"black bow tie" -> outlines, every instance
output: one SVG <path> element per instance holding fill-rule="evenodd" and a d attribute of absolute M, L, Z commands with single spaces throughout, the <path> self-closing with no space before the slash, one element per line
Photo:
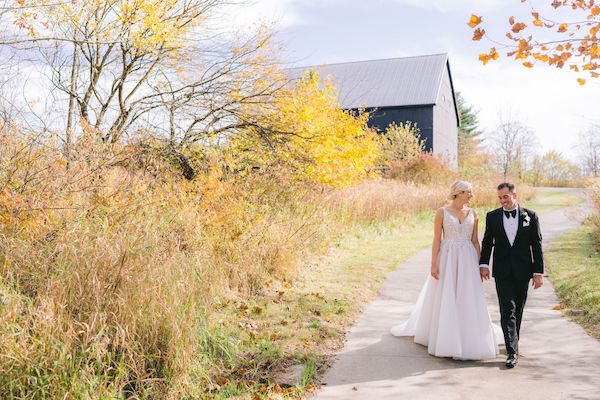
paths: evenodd
<path fill-rule="evenodd" d="M 509 218 L 512 216 L 513 218 L 517 218 L 516 217 L 517 210 L 515 209 L 510 211 L 504 210 L 504 213 L 508 219 Z"/>

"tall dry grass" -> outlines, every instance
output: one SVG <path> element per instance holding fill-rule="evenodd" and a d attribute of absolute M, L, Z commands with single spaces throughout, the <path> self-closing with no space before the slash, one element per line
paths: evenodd
<path fill-rule="evenodd" d="M 593 207 L 595 211 L 590 218 L 595 228 L 595 237 L 596 241 L 600 246 L 600 179 L 596 178 L 588 178 L 586 181 L 586 186 L 588 190 L 589 197 L 592 203 Z"/>
<path fill-rule="evenodd" d="M 0 134 L 0 398 L 178 398 L 199 396 L 212 382 L 215 372 L 236 365 L 236 342 L 212 323 L 211 314 L 221 301 L 261 293 L 265 280 L 291 280 L 304 259 L 327 249 L 331 239 L 343 233 L 349 226 L 382 222 L 442 206 L 448 187 L 444 185 L 426 186 L 390 180 L 370 181 L 348 189 L 326 191 L 307 186 L 282 186 L 280 180 L 264 175 L 249 176 L 242 182 L 226 176 L 217 165 L 192 181 L 186 181 L 166 162 L 135 147 L 96 143 L 92 135 L 84 135 L 76 144 L 67 160 L 57 143 L 4 129 Z M 491 205 L 495 200 L 495 191 L 477 190 L 475 205 Z"/>
<path fill-rule="evenodd" d="M 404 218 L 408 216 L 426 212 L 434 213 L 437 208 L 447 204 L 447 197 L 452 180 L 434 185 L 426 185 L 386 179 L 377 181 L 368 181 L 351 188 L 336 191 L 330 194 L 326 204 L 335 211 L 345 224 L 352 223 L 357 223 L 361 224 L 382 222 Z M 479 208 L 493 208 L 497 202 L 495 187 L 489 182 L 472 182 L 474 189 L 474 197 L 469 205 Z"/>
<path fill-rule="evenodd" d="M 158 160 L 136 158 L 135 149 L 99 144 L 81 139 L 68 162 L 56 145 L 31 137 L 14 140 L 15 133 L 3 132 L 1 139 L 0 212 L 0 289 L 2 293 L 0 320 L 0 398 L 62 398 L 68 394 L 77 398 L 127 397 L 180 398 L 210 381 L 210 370 L 232 357 L 226 354 L 227 339 L 216 338 L 208 323 L 211 305 L 219 298 L 258 291 L 266 278 L 284 279 L 295 267 L 300 256 L 326 235 L 319 234 L 314 209 L 300 206 L 301 196 L 293 199 L 265 183 L 251 191 L 221 179 L 217 170 L 188 183 Z"/>

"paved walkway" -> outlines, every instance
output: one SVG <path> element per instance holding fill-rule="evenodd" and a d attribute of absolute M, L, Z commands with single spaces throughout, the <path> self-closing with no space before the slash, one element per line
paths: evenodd
<path fill-rule="evenodd" d="M 334 364 L 324 376 L 324 386 L 310 399 L 318 400 L 341 399 L 362 399 L 375 400 L 396 399 L 493 400 L 520 399 L 535 400 L 600 399 L 600 343 L 585 333 L 582 328 L 552 308 L 558 303 L 553 287 L 547 278 L 543 287 L 535 291 L 530 289 L 522 326 L 521 355 L 518 366 L 510 371 L 504 367 L 505 354 L 487 361 L 457 361 L 429 356 L 425 347 L 416 344 L 408 337 L 401 338 L 390 336 L 389 327 L 406 319 L 410 313 L 428 273 L 430 249 L 418 253 L 390 274 L 383 286 L 378 299 L 371 302 L 348 335 L 346 345 L 336 357 Z M 545 245 L 559 234 L 577 227 L 589 208 L 583 205 L 545 213 L 540 219 Z M 493 279 L 484 283 L 489 310 L 494 322 L 499 323 L 499 315 Z"/>

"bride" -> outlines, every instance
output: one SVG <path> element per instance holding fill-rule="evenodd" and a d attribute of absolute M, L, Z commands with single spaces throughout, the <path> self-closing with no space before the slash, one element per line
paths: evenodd
<path fill-rule="evenodd" d="M 406 322 L 392 327 L 390 332 L 395 336 L 414 336 L 414 342 L 428 347 L 428 352 L 435 356 L 466 360 L 476 360 L 488 358 L 495 358 L 498 354 L 498 338 L 503 337 L 500 328 L 492 324 L 486 305 L 478 264 L 480 249 L 478 238 L 478 220 L 474 209 L 466 207 L 472 197 L 472 185 L 464 181 L 457 181 L 451 186 L 448 205 L 437 210 L 435 218 L 432 251 L 431 273 L 420 293 L 415 308 Z"/>

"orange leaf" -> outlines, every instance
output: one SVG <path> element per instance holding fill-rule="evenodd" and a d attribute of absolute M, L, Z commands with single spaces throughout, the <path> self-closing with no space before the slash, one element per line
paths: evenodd
<path fill-rule="evenodd" d="M 566 61 L 570 58 L 572 54 L 568 52 L 565 52 L 560 54 L 560 58 L 562 61 Z"/>
<path fill-rule="evenodd" d="M 491 59 L 496 60 L 499 58 L 499 54 L 498 54 L 495 49 L 495 48 L 491 50 L 493 50 L 490 54 Z"/>
<path fill-rule="evenodd" d="M 524 62 L 523 65 L 528 68 L 532 68 L 535 66 L 530 62 Z"/>
<path fill-rule="evenodd" d="M 526 28 L 528 26 L 525 24 L 520 22 L 513 25 L 512 30 L 514 33 L 518 33 L 522 30 Z"/>
<path fill-rule="evenodd" d="M 543 26 L 543 22 L 541 20 L 537 19 L 536 19 L 533 21 L 533 25 L 538 27 L 542 27 Z"/>
<path fill-rule="evenodd" d="M 561 308 L 561 306 L 559 305 L 557 305 L 553 307 L 552 310 L 560 310 Z"/>
<path fill-rule="evenodd" d="M 551 4 L 555 9 L 561 6 L 563 4 L 560 1 L 556 0 L 554 0 Z"/>
<path fill-rule="evenodd" d="M 473 14 L 472 16 L 471 14 L 470 20 L 467 24 L 472 28 L 474 28 L 482 22 L 482 18 Z"/>
<path fill-rule="evenodd" d="M 580 85 L 584 85 L 586 82 L 586 80 L 582 78 L 578 78 L 577 80 Z"/>
<path fill-rule="evenodd" d="M 591 15 L 594 17 L 600 15 L 600 6 L 596 6 L 594 7 L 593 7 L 591 11 Z"/>
<path fill-rule="evenodd" d="M 590 72 L 591 76 L 595 78 L 596 78 L 600 77 L 600 73 L 594 72 Z"/>
<path fill-rule="evenodd" d="M 568 28 L 568 24 L 564 23 L 563 23 L 559 25 L 558 32 L 566 32 Z"/>
<path fill-rule="evenodd" d="M 478 41 L 484 36 L 485 32 L 485 30 L 480 28 L 477 28 L 474 32 L 472 39 L 472 40 L 477 41 Z"/>
<path fill-rule="evenodd" d="M 479 60 L 482 61 L 482 62 L 485 66 L 490 59 L 490 56 L 488 54 L 484 53 L 483 53 L 479 55 Z"/>
<path fill-rule="evenodd" d="M 514 15 L 513 17 L 512 15 L 509 19 L 509 23 L 510 25 L 514 25 L 515 21 Z"/>
<path fill-rule="evenodd" d="M 515 57 L 515 59 L 527 59 L 529 56 L 529 52 L 518 52 Z"/>

